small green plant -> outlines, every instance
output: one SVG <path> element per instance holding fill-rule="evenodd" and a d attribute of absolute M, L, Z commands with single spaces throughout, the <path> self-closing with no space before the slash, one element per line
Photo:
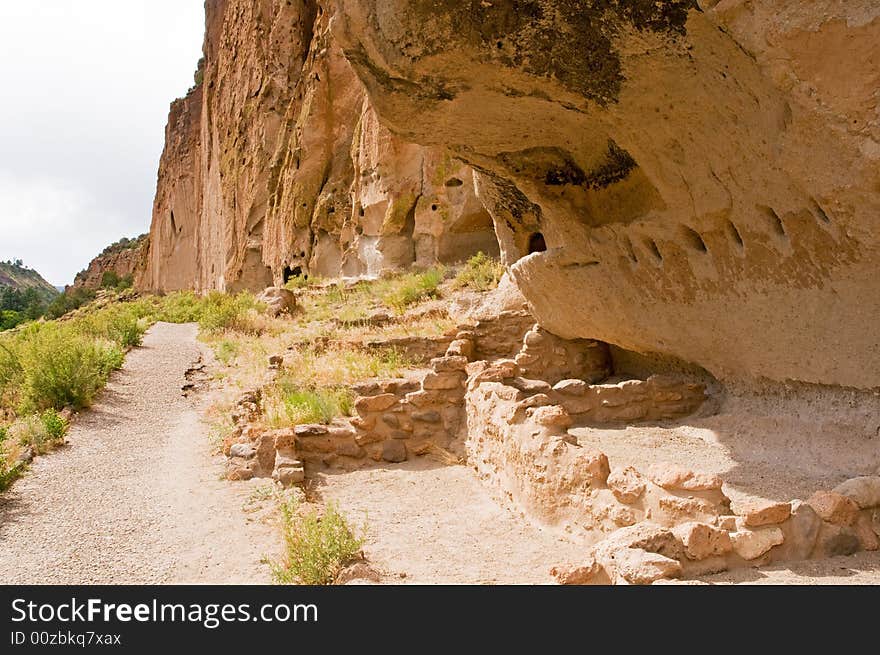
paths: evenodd
<path fill-rule="evenodd" d="M 226 366 L 231 366 L 239 354 L 240 348 L 239 343 L 231 340 L 224 339 L 217 342 L 214 346 L 215 357 L 223 364 Z"/>
<path fill-rule="evenodd" d="M 54 409 L 47 409 L 39 416 L 41 421 L 49 439 L 58 441 L 64 438 L 68 430 L 69 426 L 68 421 Z"/>
<path fill-rule="evenodd" d="M 272 576 L 277 584 L 331 585 L 342 568 L 359 554 L 365 542 L 365 527 L 356 535 L 334 502 L 328 503 L 321 514 L 317 509 L 302 511 L 296 498 L 292 498 L 282 505 L 282 526 L 285 549 L 283 559 L 279 562 L 272 563 Z"/>
<path fill-rule="evenodd" d="M 402 276 L 382 298 L 383 302 L 388 306 L 402 313 L 408 306 L 424 300 L 439 297 L 439 286 L 445 275 L 445 270 L 438 267 L 419 273 L 414 273 Z"/>
<path fill-rule="evenodd" d="M 9 465 L 4 454 L 0 452 L 0 492 L 5 491 L 13 483 L 16 478 L 20 476 L 23 467 L 21 464 Z"/>
<path fill-rule="evenodd" d="M 456 288 L 468 288 L 478 291 L 488 291 L 497 287 L 505 271 L 503 264 L 497 259 L 490 257 L 481 251 L 469 259 L 456 276 L 453 283 Z"/>

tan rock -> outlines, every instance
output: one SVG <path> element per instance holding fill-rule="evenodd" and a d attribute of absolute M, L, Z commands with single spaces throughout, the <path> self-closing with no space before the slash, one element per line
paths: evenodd
<path fill-rule="evenodd" d="M 731 551 L 733 547 L 731 538 L 728 532 L 705 523 L 690 522 L 674 527 L 673 532 L 683 544 L 687 557 L 692 560 L 702 560 L 710 557 L 723 555 Z"/>
<path fill-rule="evenodd" d="M 422 385 L 425 390 L 449 390 L 461 388 L 465 379 L 462 374 L 455 372 L 451 373 L 428 373 L 423 380 Z"/>
<path fill-rule="evenodd" d="M 850 526 L 855 522 L 859 509 L 858 505 L 851 499 L 836 492 L 830 491 L 816 491 L 807 502 L 823 520 L 837 525 Z"/>
<path fill-rule="evenodd" d="M 785 503 L 769 501 L 758 499 L 748 499 L 739 503 L 735 502 L 731 504 L 732 511 L 743 518 L 744 525 L 750 527 L 757 527 L 782 523 L 791 516 L 791 503 Z"/>
<path fill-rule="evenodd" d="M 818 559 L 841 556 L 847 556 L 857 552 L 862 548 L 862 543 L 856 531 L 853 527 L 826 522 L 822 522 L 819 531 L 815 546 L 811 554 L 811 558 Z"/>
<path fill-rule="evenodd" d="M 632 504 L 637 502 L 645 492 L 646 486 L 645 480 L 637 470 L 632 467 L 627 467 L 615 471 L 610 474 L 607 480 L 607 484 L 618 501 L 627 504 Z"/>
<path fill-rule="evenodd" d="M 720 477 L 714 474 L 694 471 L 677 465 L 669 464 L 653 464 L 646 469 L 645 475 L 656 484 L 664 489 L 690 491 L 699 491 L 720 490 L 723 483 Z"/>
<path fill-rule="evenodd" d="M 561 585 L 596 585 L 609 584 L 610 580 L 603 567 L 598 564 L 593 557 L 586 564 L 575 567 L 555 567 L 551 570 L 551 574 L 557 581 Z"/>
<path fill-rule="evenodd" d="M 587 390 L 589 386 L 587 383 L 582 380 L 565 379 L 553 385 L 553 390 L 566 395 L 577 396 L 582 396 Z"/>
<path fill-rule="evenodd" d="M 279 316 L 283 314 L 291 314 L 295 313 L 298 307 L 295 294 L 290 290 L 280 287 L 269 287 L 262 292 L 256 299 L 266 305 L 268 312 L 274 316 Z"/>
<path fill-rule="evenodd" d="M 811 506 L 798 500 L 791 502 L 791 518 L 778 525 L 783 532 L 785 539 L 783 544 L 773 550 L 774 560 L 780 562 L 805 560 L 809 558 L 816 544 L 822 521 Z"/>
<path fill-rule="evenodd" d="M 399 463 L 407 460 L 407 451 L 403 442 L 398 440 L 388 440 L 383 443 L 382 450 L 382 459 L 387 462 L 394 463 Z"/>
<path fill-rule="evenodd" d="M 466 369 L 468 362 L 468 358 L 461 356 L 451 356 L 447 355 L 446 357 L 431 359 L 431 368 L 437 373 L 462 372 Z"/>
<path fill-rule="evenodd" d="M 834 492 L 838 493 L 851 499 L 862 509 L 880 507 L 880 476 L 863 476 L 850 479 L 835 488 Z"/>
<path fill-rule="evenodd" d="M 687 521 L 698 521 L 707 522 L 716 518 L 718 514 L 718 507 L 710 501 L 702 498 L 684 498 L 673 496 L 664 496 L 657 500 L 658 512 L 664 518 L 666 523 L 672 525 Z M 660 521 L 661 516 L 656 517 Z"/>
<path fill-rule="evenodd" d="M 267 435 L 273 440 L 275 449 L 283 449 L 295 447 L 296 439 L 296 432 L 294 428 L 284 428 L 268 432 Z"/>
<path fill-rule="evenodd" d="M 365 446 L 383 441 L 384 437 L 381 433 L 371 430 L 369 431 L 359 432 L 355 437 L 355 443 L 359 446 Z"/>
<path fill-rule="evenodd" d="M 398 402 L 398 398 L 393 394 L 387 393 L 374 396 L 364 397 L 360 397 L 355 400 L 354 406 L 357 412 L 365 414 L 369 413 L 386 411 Z"/>
<path fill-rule="evenodd" d="M 597 561 L 603 564 L 618 551 L 629 548 L 638 549 L 660 554 L 671 559 L 678 560 L 683 556 L 683 547 L 680 541 L 670 529 L 648 522 L 642 522 L 632 526 L 614 531 L 604 540 L 596 545 L 594 553 Z"/>
<path fill-rule="evenodd" d="M 639 585 L 648 585 L 662 579 L 670 579 L 680 577 L 682 570 L 681 562 L 656 553 L 634 548 L 626 548 L 616 552 L 614 558 L 616 563 L 615 578 L 618 582 L 621 578 L 630 584 Z"/>
<path fill-rule="evenodd" d="M 778 526 L 771 526 L 748 530 L 741 530 L 730 534 L 733 550 L 741 557 L 746 560 L 753 560 L 765 554 L 772 548 L 784 543 L 784 534 Z"/>
<path fill-rule="evenodd" d="M 469 361 L 473 360 L 475 348 L 474 343 L 471 339 L 455 339 L 450 344 L 447 351 L 447 356 L 456 357 L 460 356 L 465 358 Z"/>
<path fill-rule="evenodd" d="M 853 526 L 862 550 L 873 551 L 880 549 L 880 538 L 875 531 L 871 514 L 869 512 L 861 511 Z"/>
<path fill-rule="evenodd" d="M 544 427 L 565 429 L 571 426 L 573 422 L 572 417 L 560 406 L 554 405 L 535 407 L 530 410 L 530 418 L 536 423 Z"/>

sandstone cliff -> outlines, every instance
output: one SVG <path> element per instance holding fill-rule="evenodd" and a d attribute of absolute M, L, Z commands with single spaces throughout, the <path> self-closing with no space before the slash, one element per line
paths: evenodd
<path fill-rule="evenodd" d="M 205 49 L 192 92 L 172 105 L 154 207 L 149 257 L 141 288 L 159 291 L 187 288 L 229 290 L 258 289 L 304 272 L 329 276 L 377 274 L 386 269 L 460 259 L 479 250 L 498 251 L 491 218 L 476 197 L 472 170 L 451 158 L 443 146 L 417 146 L 395 136 L 378 122 L 361 84 L 330 32 L 328 3 L 311 0 L 207 0 Z"/>
<path fill-rule="evenodd" d="M 876 217 L 880 211 L 880 59 L 880 5 L 872 1 L 694 0 L 647 1 L 507 0 L 495 2 L 437 0 L 335 0 L 333 36 L 367 88 L 369 100 L 382 125 L 399 138 L 428 147 L 444 147 L 476 169 L 480 198 L 490 208 L 508 265 L 542 325 L 560 336 L 595 338 L 639 352 L 657 353 L 699 364 L 721 378 L 762 378 L 873 388 L 880 386 L 880 296 L 877 279 L 880 251 Z"/>
<path fill-rule="evenodd" d="M 146 257 L 149 247 L 149 239 L 147 235 L 143 235 L 135 239 L 123 239 L 107 247 L 102 253 L 92 260 L 87 268 L 76 275 L 72 288 L 79 288 L 96 290 L 102 287 L 107 279 L 115 282 L 127 280 L 133 283 L 137 282 L 142 278 L 146 263 Z"/>

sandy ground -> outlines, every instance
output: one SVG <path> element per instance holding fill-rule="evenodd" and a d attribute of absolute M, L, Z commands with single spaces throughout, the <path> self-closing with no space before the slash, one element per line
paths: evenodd
<path fill-rule="evenodd" d="M 260 563 L 262 556 L 278 551 L 277 532 L 261 522 L 251 521 L 241 509 L 252 489 L 248 485 L 237 486 L 221 480 L 222 461 L 213 456 L 195 403 L 181 395 L 185 372 L 200 356 L 195 326 L 158 324 L 149 331 L 142 347 L 132 351 L 94 407 L 77 418 L 69 436 L 69 445 L 37 459 L 28 473 L 0 498 L 0 578 L 4 583 L 65 584 L 87 583 L 130 584 L 177 583 L 268 583 L 268 568 Z"/>
<path fill-rule="evenodd" d="M 429 584 L 530 584 L 551 582 L 550 569 L 555 565 L 581 563 L 586 549 L 535 527 L 495 503 L 471 470 L 464 466 L 443 466 L 423 459 L 403 464 L 348 473 L 324 474 L 319 477 L 317 490 L 322 500 L 335 500 L 353 525 L 366 525 L 368 538 L 365 552 L 372 566 L 382 573 L 384 583 Z"/>

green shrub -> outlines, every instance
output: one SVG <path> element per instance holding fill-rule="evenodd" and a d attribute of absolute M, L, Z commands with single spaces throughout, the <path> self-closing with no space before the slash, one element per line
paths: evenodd
<path fill-rule="evenodd" d="M 225 330 L 230 330 L 247 334 L 258 334 L 260 329 L 254 315 L 260 306 L 252 294 L 245 292 L 235 295 L 230 295 L 218 292 L 212 292 L 204 301 L 203 307 L 199 321 L 200 327 L 207 332 L 217 332 Z"/>
<path fill-rule="evenodd" d="M 16 327 L 28 319 L 18 311 L 10 310 L 2 310 L 0 313 L 0 331 L 5 331 Z"/>
<path fill-rule="evenodd" d="M 90 405 L 96 393 L 104 386 L 111 371 L 121 366 L 124 359 L 122 347 L 112 341 L 91 338 L 72 328 L 63 329 L 55 325 L 46 325 L 27 342 L 21 351 L 21 360 L 24 373 L 20 391 L 21 408 L 25 411 L 31 411 L 69 406 L 79 409 Z"/>
<path fill-rule="evenodd" d="M 68 421 L 63 417 L 54 409 L 47 409 L 39 416 L 41 421 L 49 438 L 56 440 L 61 440 L 67 433 L 69 426 Z"/>
<path fill-rule="evenodd" d="M 104 272 L 102 276 L 101 287 L 105 289 L 121 291 L 131 288 L 133 285 L 133 275 L 120 276 L 114 271 L 110 270 Z"/>
<path fill-rule="evenodd" d="M 503 264 L 497 259 L 490 257 L 481 251 L 469 259 L 466 264 L 455 277 L 454 284 L 455 288 L 468 288 L 478 291 L 488 291 L 497 287 L 505 271 Z"/>
<path fill-rule="evenodd" d="M 155 316 L 160 321 L 178 324 L 196 322 L 200 320 L 203 309 L 203 299 L 189 291 L 182 291 L 173 293 L 158 299 Z"/>
<path fill-rule="evenodd" d="M 280 584 L 329 585 L 333 583 L 343 566 L 359 554 L 365 542 L 365 538 L 354 533 L 335 503 L 328 503 L 321 515 L 318 510 L 300 511 L 297 500 L 292 500 L 282 505 L 283 535 L 285 548 L 283 560 L 272 565 L 273 579 Z"/>
<path fill-rule="evenodd" d="M 45 316 L 49 319 L 56 319 L 94 300 L 96 296 L 95 292 L 87 289 L 77 288 L 60 295 L 56 297 L 46 310 Z"/>

